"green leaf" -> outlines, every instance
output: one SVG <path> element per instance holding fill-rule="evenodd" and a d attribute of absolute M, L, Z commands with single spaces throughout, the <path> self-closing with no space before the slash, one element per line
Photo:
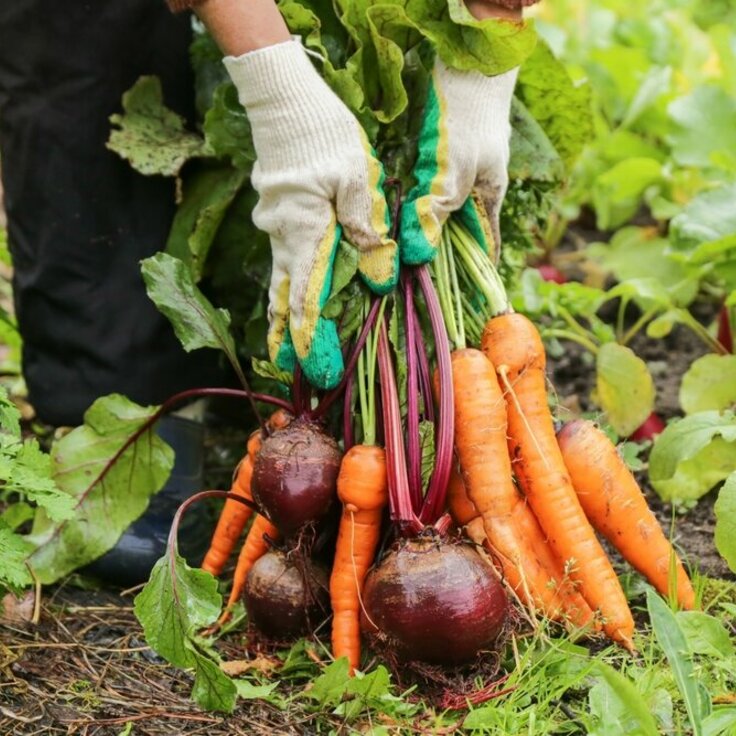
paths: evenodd
<path fill-rule="evenodd" d="M 646 702 L 635 684 L 627 677 L 604 662 L 597 661 L 593 673 L 597 680 L 596 684 L 590 689 L 588 697 L 591 714 L 599 721 L 590 736 L 617 736 L 622 735 L 655 736 L 660 732 Z"/>
<path fill-rule="evenodd" d="M 662 498 L 669 501 L 695 501 L 736 470 L 736 416 L 730 411 L 723 412 L 709 411 L 690 415 L 677 421 L 671 422 L 655 440 L 649 462 L 649 478 L 653 487 Z"/>
<path fill-rule="evenodd" d="M 419 423 L 419 431 L 421 459 L 421 482 L 423 490 L 427 489 L 434 468 L 435 458 L 435 430 L 434 423 L 427 420 L 424 420 Z"/>
<path fill-rule="evenodd" d="M 293 375 L 289 372 L 281 369 L 270 361 L 253 358 L 251 362 L 254 373 L 260 377 L 276 381 L 286 386 L 291 387 L 293 383 Z"/>
<path fill-rule="evenodd" d="M 195 658 L 195 674 L 192 692 L 192 700 L 206 710 L 230 713 L 234 712 L 237 695 L 237 689 L 235 683 L 219 667 L 217 663 L 197 651 L 191 641 L 187 639 L 186 647 L 192 651 Z"/>
<path fill-rule="evenodd" d="M 199 630 L 215 622 L 220 613 L 222 602 L 216 578 L 206 571 L 189 567 L 174 544 L 174 549 L 168 548 L 165 556 L 158 560 L 151 573 L 150 579 L 134 601 L 135 615 L 143 628 L 147 643 L 161 656 L 173 665 L 182 668 L 193 668 L 195 676 L 192 697 L 203 709 L 233 712 L 237 692 L 234 682 L 221 671 L 217 663 L 203 653 L 196 634 Z"/>
<path fill-rule="evenodd" d="M 4 387 L 0 387 L 0 430 L 6 432 L 19 439 L 20 437 L 20 411 L 13 401 L 9 397 L 7 391 Z"/>
<path fill-rule="evenodd" d="M 269 698 L 279 686 L 279 682 L 275 682 L 264 685 L 257 685 L 249 681 L 243 680 L 235 680 L 234 683 L 236 687 L 238 696 L 243 699 L 249 700 L 258 699 L 264 699 L 268 700 Z"/>
<path fill-rule="evenodd" d="M 358 270 L 359 254 L 357 249 L 345 240 L 341 240 L 335 259 L 333 269 L 331 290 L 329 299 L 333 299 L 345 289 L 356 275 Z"/>
<path fill-rule="evenodd" d="M 113 114 L 109 120 L 118 129 L 113 129 L 106 146 L 129 162 L 134 169 L 145 175 L 159 174 L 166 176 L 177 176 L 185 162 L 192 158 L 207 155 L 203 138 L 184 130 L 184 119 L 163 105 L 160 79 L 153 76 L 144 76 L 139 79 L 132 88 L 123 94 L 122 100 L 123 114 Z"/>
<path fill-rule="evenodd" d="M 702 721 L 702 736 L 719 736 L 724 733 L 732 736 L 736 727 L 736 706 L 726 706 L 724 707 L 717 707 Z"/>
<path fill-rule="evenodd" d="M 736 407 L 736 355 L 722 355 L 708 354 L 694 361 L 683 377 L 679 394 L 680 403 L 684 411 L 688 414 L 711 410 L 720 411 Z"/>
<path fill-rule="evenodd" d="M 598 227 L 603 230 L 619 226 L 632 217 L 638 209 L 645 191 L 662 178 L 662 165 L 659 161 L 649 158 L 632 158 L 620 162 L 597 177 L 593 184 L 592 199 L 596 212 Z"/>
<path fill-rule="evenodd" d="M 4 520 L 0 519 L 0 559 L 3 563 L 0 567 L 0 589 L 7 587 L 13 590 L 18 590 L 32 583 L 32 578 L 26 566 L 25 561 L 33 547 L 20 536 L 14 533 Z"/>
<path fill-rule="evenodd" d="M 173 464 L 173 452 L 150 426 L 144 430 L 144 426 L 156 413 L 157 407 L 140 407 L 119 394 L 98 399 L 85 414 L 85 423 L 54 443 L 51 454 L 54 470 L 54 479 L 60 490 L 75 498 L 74 516 L 56 525 L 44 515 L 38 516 L 29 540 L 37 546 L 28 561 L 40 581 L 49 584 L 97 558 L 112 548 L 125 529 L 145 511 L 151 496 L 164 485 Z M 124 446 L 134 435 L 136 440 L 118 456 Z"/>
<path fill-rule="evenodd" d="M 591 103 L 591 86 L 587 83 L 575 84 L 562 63 L 556 58 L 547 44 L 540 41 L 520 69 L 516 92 L 535 121 L 541 126 L 552 146 L 562 159 L 566 167 L 570 168 L 584 148 L 594 137 L 593 118 Z"/>
<path fill-rule="evenodd" d="M 59 522 L 73 517 L 76 499 L 60 489 L 54 480 L 52 462 L 51 457 L 40 449 L 36 438 L 28 440 L 20 446 L 17 454 L 12 462 L 10 473 L 6 478 L 6 488 L 23 492 L 27 498 L 42 507 L 47 515 L 51 520 Z M 0 476 L 5 475 L 0 472 Z"/>
<path fill-rule="evenodd" d="M 595 243 L 588 246 L 587 253 L 591 259 L 599 263 L 620 282 L 653 278 L 660 283 L 663 291 L 676 305 L 685 306 L 693 300 L 698 290 L 698 278 L 689 278 L 689 273 L 683 264 L 668 255 L 669 241 L 665 238 L 659 237 L 655 228 L 625 227 L 616 232 L 608 243 Z"/>
<path fill-rule="evenodd" d="M 701 611 L 678 611 L 675 615 L 680 628 L 685 636 L 690 650 L 694 653 L 724 659 L 736 655 L 736 648 L 731 640 L 729 632 L 717 618 Z"/>
<path fill-rule="evenodd" d="M 655 636 L 666 656 L 683 699 L 690 723 L 695 736 L 702 736 L 702 720 L 708 715 L 709 703 L 705 701 L 696 677 L 686 639 L 674 614 L 658 594 L 651 589 L 647 589 L 647 607 Z"/>
<path fill-rule="evenodd" d="M 554 183 L 560 181 L 564 175 L 564 165 L 562 160 L 542 128 L 519 99 L 513 97 L 511 109 L 512 134 L 510 144 L 510 158 L 508 172 L 511 179 L 534 180 Z"/>
<path fill-rule="evenodd" d="M 736 573 L 736 470 L 728 477 L 720 490 L 719 495 L 714 507 L 716 521 L 714 539 L 717 550 L 728 564 L 731 570 Z"/>
<path fill-rule="evenodd" d="M 672 219 L 670 226 L 670 240 L 677 253 L 683 254 L 689 264 L 701 265 L 715 270 L 716 274 L 727 264 L 732 265 L 736 260 L 736 213 L 732 205 L 736 196 L 736 182 L 700 194 L 690 201 L 683 211 Z M 736 288 L 736 283 L 732 283 L 729 288 Z"/>
<path fill-rule="evenodd" d="M 246 172 L 228 166 L 215 168 L 207 167 L 187 176 L 184 190 L 183 199 L 178 208 L 167 241 L 166 252 L 185 262 L 191 270 L 195 282 L 200 280 L 204 271 L 208 255 L 225 216 L 242 187 L 247 177 Z"/>
<path fill-rule="evenodd" d="M 229 158 L 234 167 L 249 172 L 256 157 L 253 144 L 250 124 L 244 109 L 238 99 L 237 89 L 230 81 L 218 86 L 214 91 L 211 106 L 205 115 L 203 128 L 206 145 L 213 155 L 219 158 Z"/>
<path fill-rule="evenodd" d="M 642 115 L 648 109 L 670 89 L 673 74 L 671 66 L 654 66 L 644 76 L 636 93 L 630 104 L 622 122 L 622 127 L 628 127 L 634 124 Z"/>
<path fill-rule="evenodd" d="M 30 521 L 34 518 L 35 512 L 34 507 L 25 502 L 18 502 L 8 505 L 0 515 L 0 520 L 6 524 L 11 530 L 15 531 L 22 525 Z"/>
<path fill-rule="evenodd" d="M 318 702 L 321 707 L 334 706 L 338 704 L 347 690 L 350 681 L 349 674 L 349 663 L 346 657 L 340 657 L 325 668 L 321 675 L 314 680 L 311 688 L 307 691 L 307 695 Z"/>
<path fill-rule="evenodd" d="M 715 85 L 699 85 L 689 94 L 673 101 L 668 108 L 669 115 L 674 124 L 669 140 L 675 161 L 681 165 L 697 167 L 710 167 L 723 165 L 732 170 L 736 167 L 736 159 L 733 152 L 736 148 L 736 127 L 732 124 L 736 116 L 736 100 Z"/>
<path fill-rule="evenodd" d="M 640 426 L 653 410 L 655 397 L 654 383 L 646 363 L 630 349 L 617 343 L 606 343 L 600 347 L 596 357 L 597 379 L 597 398 L 611 425 L 618 434 L 625 437 L 630 435 Z"/>
<path fill-rule="evenodd" d="M 179 340 L 187 352 L 205 347 L 222 349 L 229 357 L 237 359 L 234 340 L 229 331 L 230 314 L 225 309 L 215 309 L 194 283 L 190 272 L 182 261 L 164 253 L 159 253 L 142 261 L 141 268 L 148 295 L 160 310 L 170 321 Z"/>

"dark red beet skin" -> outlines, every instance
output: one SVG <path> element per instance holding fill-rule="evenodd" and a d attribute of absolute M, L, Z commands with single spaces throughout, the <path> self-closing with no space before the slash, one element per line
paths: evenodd
<path fill-rule="evenodd" d="M 469 662 L 482 650 L 491 646 L 503 627 L 509 607 L 506 594 L 489 566 L 469 544 L 442 542 L 435 539 L 401 541 L 367 577 L 363 597 L 366 610 L 362 617 L 362 628 L 377 650 L 389 648 L 402 660 L 417 660 L 432 664 L 453 665 Z"/>
<path fill-rule="evenodd" d="M 313 423 L 297 420 L 284 429 L 276 432 L 264 441 L 255 462 L 252 480 L 252 491 L 255 502 L 285 537 L 291 537 L 306 525 L 319 521 L 328 511 L 336 496 L 336 482 L 341 460 L 341 453 L 335 440 Z"/>
<path fill-rule="evenodd" d="M 545 281 L 553 282 L 559 284 L 567 283 L 567 278 L 558 268 L 550 264 L 541 264 L 536 268 Z"/>
<path fill-rule="evenodd" d="M 243 599 L 250 623 L 266 636 L 278 640 L 288 639 L 309 633 L 324 621 L 329 611 L 328 575 L 324 569 L 310 561 L 291 559 L 281 551 L 273 550 L 264 555 L 254 564 L 247 577 L 243 595 Z"/>
<path fill-rule="evenodd" d="M 655 413 L 651 413 L 641 426 L 635 430 L 629 437 L 632 441 L 639 442 L 647 440 L 652 440 L 659 434 L 664 431 L 666 426 L 664 421 Z"/>

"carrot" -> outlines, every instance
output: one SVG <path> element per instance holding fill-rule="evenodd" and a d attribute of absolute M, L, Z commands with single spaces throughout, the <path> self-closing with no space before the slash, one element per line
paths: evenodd
<path fill-rule="evenodd" d="M 601 611 L 605 633 L 629 649 L 633 649 L 632 639 L 634 628 L 633 618 L 615 572 L 584 513 L 573 487 L 556 440 L 553 423 L 547 401 L 545 381 L 545 352 L 538 331 L 524 315 L 509 313 L 491 318 L 485 326 L 481 347 L 494 365 L 503 385 L 508 419 L 509 451 L 514 464 L 514 472 L 553 550 L 559 559 L 570 566 L 569 575 L 580 587 L 580 591 L 592 609 Z"/>
<path fill-rule="evenodd" d="M 279 534 L 277 528 L 265 517 L 259 514 L 255 514 L 253 522 L 242 547 L 236 565 L 233 577 L 233 583 L 225 610 L 218 621 L 220 625 L 230 619 L 230 609 L 241 597 L 247 576 L 256 561 L 270 549 L 269 539 L 274 540 L 278 538 Z"/>
<path fill-rule="evenodd" d="M 561 609 L 545 611 L 552 618 L 566 620 L 577 627 L 584 627 L 593 623 L 594 614 L 583 598 L 565 576 L 562 565 L 547 544 L 539 525 L 530 508 L 522 499 L 518 499 L 511 514 L 517 532 L 532 549 L 534 557 L 550 577 L 546 585 L 556 591 L 560 598 Z M 481 522 L 480 529 L 477 523 L 480 519 L 478 510 L 468 497 L 462 478 L 454 467 L 448 486 L 448 508 L 455 522 L 464 527 L 471 540 L 488 548 L 491 547 Z M 531 606 L 541 608 L 540 604 L 525 599 L 522 592 L 521 598 Z"/>
<path fill-rule="evenodd" d="M 695 594 L 690 580 L 681 562 L 647 503 L 634 477 L 607 436 L 591 422 L 579 419 L 566 424 L 557 435 L 560 450 L 579 500 L 593 527 L 610 541 L 628 562 L 644 576 L 664 597 L 674 592 L 681 608 L 692 609 L 695 605 Z M 675 578 L 669 573 L 674 565 Z M 672 582 L 676 590 L 669 590 Z"/>
<path fill-rule="evenodd" d="M 238 501 L 227 499 L 224 505 L 207 551 L 201 566 L 205 570 L 216 576 L 221 573 L 252 513 L 252 509 Z M 262 444 L 262 435 L 260 430 L 256 430 L 250 436 L 247 443 L 247 453 L 236 469 L 230 492 L 239 495 L 252 503 L 253 499 L 250 488 L 254 462 Z M 291 414 L 282 409 L 277 409 L 267 421 L 268 430 L 276 430 L 287 426 L 292 420 Z"/>
<path fill-rule="evenodd" d="M 227 499 L 223 507 L 208 550 L 201 565 L 202 569 L 207 571 L 216 576 L 220 574 L 231 554 L 233 549 L 253 511 L 247 506 L 235 500 Z M 246 455 L 238 466 L 230 492 L 238 495 L 253 503 L 250 487 L 253 467 L 250 456 Z"/>
<path fill-rule="evenodd" d="M 379 539 L 383 509 L 388 499 L 388 491 L 385 452 L 382 448 L 368 445 L 355 445 L 347 452 L 342 461 L 337 482 L 337 492 L 343 506 L 330 584 L 330 593 L 333 612 L 332 633 L 333 654 L 337 658 L 348 657 L 351 674 L 360 664 L 360 611 L 362 607 L 361 597 L 366 574 L 372 564 Z"/>
<path fill-rule="evenodd" d="M 558 616 L 563 602 L 551 584 L 550 574 L 541 563 L 530 542 L 521 532 L 513 515 L 523 502 L 513 482 L 511 467 L 506 441 L 506 411 L 502 393 L 492 365 L 482 352 L 474 349 L 460 349 L 452 353 L 452 373 L 455 396 L 455 442 L 462 475 L 468 497 L 482 518 L 490 549 L 500 561 L 506 579 L 518 596 L 531 607 L 537 608 L 552 618 Z"/>

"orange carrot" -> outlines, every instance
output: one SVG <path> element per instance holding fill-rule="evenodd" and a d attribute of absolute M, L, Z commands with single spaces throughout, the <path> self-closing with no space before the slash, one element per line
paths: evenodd
<path fill-rule="evenodd" d="M 337 492 L 343 506 L 330 584 L 330 593 L 333 612 L 332 633 L 333 654 L 337 658 L 347 656 L 351 674 L 360 664 L 360 622 L 361 598 L 365 577 L 373 561 L 379 539 L 383 509 L 387 502 L 388 492 L 385 453 L 382 448 L 368 445 L 355 445 L 343 457 L 337 482 Z"/>
<path fill-rule="evenodd" d="M 226 499 L 208 549 L 201 566 L 205 570 L 217 576 L 221 573 L 253 511 L 246 505 L 231 499 Z M 238 495 L 253 503 L 250 487 L 254 463 L 262 442 L 261 430 L 256 430 L 250 436 L 247 443 L 247 454 L 236 469 L 230 492 Z M 267 423 L 269 430 L 276 430 L 287 426 L 292 419 L 291 415 L 283 409 L 279 409 L 272 414 Z"/>
<path fill-rule="evenodd" d="M 695 593 L 683 565 L 658 523 L 634 477 L 621 458 L 612 442 L 593 422 L 580 419 L 566 424 L 557 436 L 562 456 L 581 504 L 593 527 L 610 541 L 628 562 L 644 576 L 664 596 L 670 595 L 670 581 L 674 582 L 676 598 L 681 608 L 692 609 L 695 605 Z M 674 565 L 675 579 L 670 576 L 671 565 Z"/>
<path fill-rule="evenodd" d="M 251 508 L 235 500 L 227 499 L 222 510 L 209 547 L 201 566 L 205 570 L 216 576 L 221 573 L 230 555 L 246 524 L 253 512 Z M 246 455 L 238 467 L 230 492 L 238 495 L 249 501 L 253 502 L 250 488 L 253 466 L 250 456 Z"/>
<path fill-rule="evenodd" d="M 584 627 L 593 624 L 594 614 L 570 580 L 566 578 L 562 565 L 556 557 L 547 543 L 538 522 L 531 509 L 521 498 L 512 511 L 512 519 L 521 537 L 526 540 L 538 562 L 548 574 L 550 579 L 548 585 L 554 587 L 560 597 L 562 608 L 554 618 L 558 620 L 567 621 L 578 627 Z M 448 486 L 448 508 L 457 525 L 465 526 L 466 532 L 472 541 L 490 548 L 484 528 L 474 523 L 479 516 L 477 509 L 467 495 L 463 480 L 454 467 Z M 548 615 L 556 613 L 551 610 Z"/>
<path fill-rule="evenodd" d="M 251 527 L 247 535 L 238 558 L 233 578 L 233 583 L 224 613 L 222 614 L 218 623 L 222 624 L 230 618 L 230 609 L 241 597 L 247 576 L 256 561 L 266 553 L 270 548 L 269 540 L 276 540 L 279 535 L 277 528 L 267 519 L 259 514 L 255 514 Z"/>
<path fill-rule="evenodd" d="M 491 551 L 501 563 L 506 580 L 519 597 L 528 605 L 553 618 L 558 615 L 564 605 L 551 583 L 550 574 L 541 563 L 529 541 L 520 531 L 514 517 L 514 512 L 523 501 L 514 485 L 506 441 L 506 408 L 493 366 L 480 350 L 463 349 L 452 352 L 452 365 L 455 405 L 456 450 L 467 495 L 481 516 Z"/>
<path fill-rule="evenodd" d="M 486 325 L 482 340 L 483 350 L 494 365 L 503 385 L 508 419 L 509 451 L 514 464 L 514 472 L 556 556 L 570 566 L 569 575 L 580 587 L 580 591 L 593 610 L 600 610 L 604 620 L 603 628 L 610 637 L 632 650 L 633 618 L 615 572 L 584 513 L 573 487 L 556 440 L 553 423 L 547 401 L 545 381 L 545 353 L 538 331 L 524 315 L 509 313 L 492 318 Z"/>

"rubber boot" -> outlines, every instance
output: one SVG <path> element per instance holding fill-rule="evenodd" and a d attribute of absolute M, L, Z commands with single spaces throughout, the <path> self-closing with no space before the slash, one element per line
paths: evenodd
<path fill-rule="evenodd" d="M 122 587 L 130 587 L 146 581 L 156 561 L 165 554 L 167 540 L 174 515 L 180 504 L 190 496 L 203 489 L 204 428 L 201 423 L 175 416 L 166 416 L 156 426 L 156 433 L 175 451 L 174 467 L 164 487 L 152 497 L 147 509 L 141 517 L 128 527 L 113 549 L 80 571 L 95 577 L 109 584 Z M 182 518 L 179 528 L 179 553 L 193 566 L 199 566 L 206 551 L 214 526 L 209 516 L 193 508 Z"/>

